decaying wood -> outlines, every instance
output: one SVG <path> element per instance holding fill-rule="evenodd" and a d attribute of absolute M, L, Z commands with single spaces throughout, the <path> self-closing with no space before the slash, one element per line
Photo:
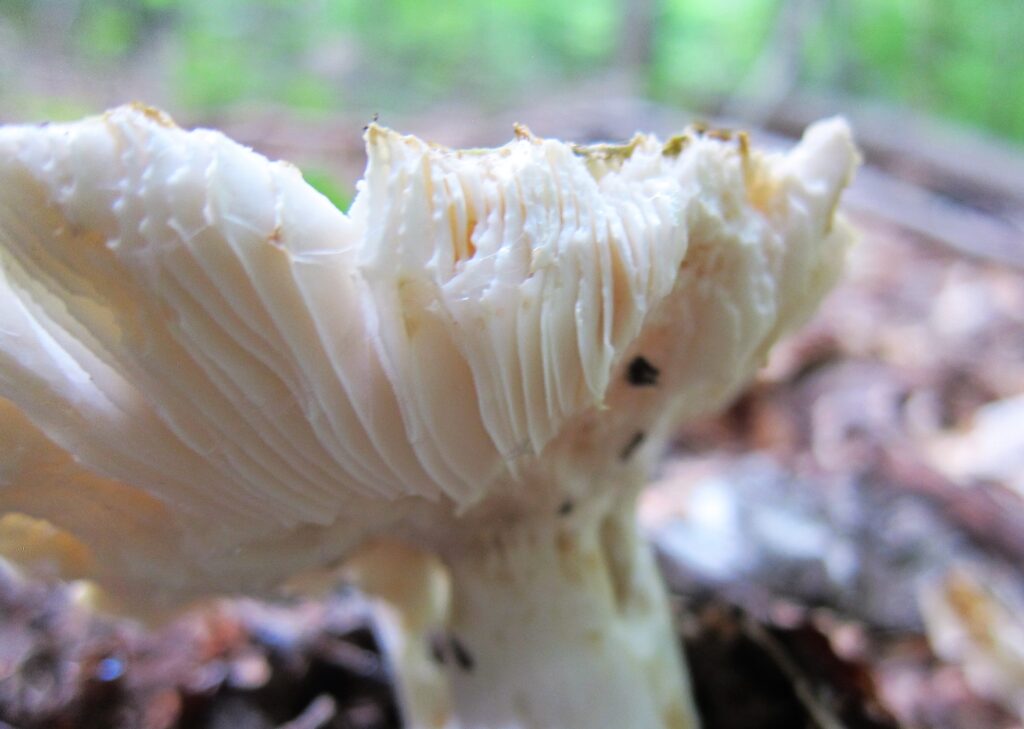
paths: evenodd
<path fill-rule="evenodd" d="M 999 215 L 986 214 L 978 210 L 917 185 L 911 184 L 871 167 L 862 170 L 845 197 L 846 208 L 862 216 L 878 220 L 941 244 L 970 257 L 991 261 L 1024 270 L 1024 230 L 1019 221 Z"/>

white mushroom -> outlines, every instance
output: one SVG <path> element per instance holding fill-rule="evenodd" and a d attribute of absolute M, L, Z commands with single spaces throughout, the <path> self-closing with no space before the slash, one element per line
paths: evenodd
<path fill-rule="evenodd" d="M 808 315 L 837 276 L 850 234 L 835 208 L 858 158 L 843 121 L 820 122 L 787 155 L 763 155 L 734 140 L 692 132 L 667 142 L 640 135 L 624 146 L 579 148 L 520 131 L 516 140 L 496 150 L 451 151 L 372 125 L 366 133 L 369 166 L 347 216 L 306 184 L 295 167 L 270 161 L 213 131 L 182 131 L 156 110 L 128 106 L 75 124 L 0 128 L 0 513 L 0 529 L 24 535 L 28 517 L 57 533 L 40 541 L 70 565 L 124 605 L 162 609 L 211 593 L 266 591 L 297 573 L 341 562 L 370 540 L 395 539 L 441 558 L 451 580 L 445 639 L 450 699 L 451 716 L 425 716 L 410 701 L 410 725 L 492 728 L 696 727 L 661 582 L 634 523 L 634 499 L 676 423 L 727 403 L 760 365 L 773 341 Z M 371 559 L 374 571 L 403 570 L 402 548 Z"/>

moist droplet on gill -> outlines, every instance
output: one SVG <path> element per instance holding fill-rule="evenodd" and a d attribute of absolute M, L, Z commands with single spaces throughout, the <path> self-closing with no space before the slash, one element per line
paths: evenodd
<path fill-rule="evenodd" d="M 652 386 L 656 385 L 660 370 L 651 364 L 647 359 L 642 356 L 636 356 L 630 363 L 627 370 L 627 379 L 629 383 L 635 386 Z"/>

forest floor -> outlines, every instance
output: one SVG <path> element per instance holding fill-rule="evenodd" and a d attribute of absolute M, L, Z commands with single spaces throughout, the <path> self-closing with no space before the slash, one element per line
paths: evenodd
<path fill-rule="evenodd" d="M 698 702 L 706 729 L 839 728 L 1020 729 L 1024 709 L 1024 269 L 988 252 L 960 249 L 863 204 L 851 210 L 863 233 L 842 283 L 807 327 L 783 344 L 752 388 L 725 414 L 684 429 L 641 504 L 641 517 L 672 589 L 680 640 L 692 669 Z M 388 673 L 379 653 L 369 606 L 356 592 L 343 589 L 325 601 L 221 601 L 150 632 L 132 622 L 93 616 L 77 607 L 74 588 L 25 581 L 0 569 L 0 727 L 75 729 L 381 729 L 399 726 Z"/>

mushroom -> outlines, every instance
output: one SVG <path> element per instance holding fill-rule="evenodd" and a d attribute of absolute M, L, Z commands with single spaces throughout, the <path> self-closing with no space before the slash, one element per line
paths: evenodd
<path fill-rule="evenodd" d="M 573 146 L 517 129 L 517 139 L 498 149 L 453 151 L 371 124 L 365 134 L 368 168 L 348 215 L 311 189 L 294 166 L 269 160 L 211 130 L 183 131 L 157 110 L 133 105 L 76 123 L 0 128 L 0 501 L 2 544 L 17 562 L 19 539 L 32 539 L 31 562 L 50 549 L 56 563 L 98 583 L 110 604 L 158 613 L 211 593 L 265 593 L 296 574 L 341 563 L 367 545 L 376 545 L 362 570 L 407 602 L 406 613 L 434 609 L 433 650 L 440 674 L 402 692 L 449 691 L 444 699 L 406 702 L 410 726 L 674 729 L 697 726 L 661 580 L 634 518 L 636 496 L 677 423 L 724 406 L 755 371 L 776 339 L 807 317 L 838 275 L 851 230 L 835 211 L 858 157 L 842 120 L 818 122 L 787 155 L 751 151 L 746 138 L 691 130 L 664 143 L 640 134 L 624 146 Z M 404 577 L 428 562 L 408 557 L 411 549 L 430 556 L 445 570 L 446 604 L 413 595 L 418 580 L 436 592 L 436 580 Z M 426 633 L 429 614 L 404 621 Z M 426 635 L 407 654 L 429 655 Z"/>

